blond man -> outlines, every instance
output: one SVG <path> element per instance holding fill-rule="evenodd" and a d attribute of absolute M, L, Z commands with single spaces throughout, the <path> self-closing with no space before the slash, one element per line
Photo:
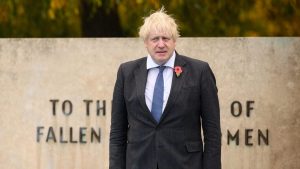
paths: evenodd
<path fill-rule="evenodd" d="M 221 145 L 220 116 L 219 107 L 215 77 L 208 64 L 202 61 L 189 58 L 178 54 L 175 50 L 176 42 L 179 36 L 177 25 L 172 17 L 166 14 L 163 8 L 161 10 L 154 13 L 144 19 L 144 23 L 140 29 L 139 34 L 143 41 L 148 52 L 147 56 L 140 59 L 121 64 L 119 68 L 116 81 L 113 95 L 113 99 L 109 151 L 109 169 L 221 169 Z M 201 127 L 203 128 L 203 132 L 204 138 L 202 138 Z"/>

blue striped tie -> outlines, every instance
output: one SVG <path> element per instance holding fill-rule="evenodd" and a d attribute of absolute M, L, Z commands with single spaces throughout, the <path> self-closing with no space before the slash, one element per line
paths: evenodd
<path fill-rule="evenodd" d="M 158 75 L 155 83 L 153 96 L 152 103 L 152 108 L 151 112 L 154 118 L 158 123 L 162 114 L 163 105 L 164 87 L 163 70 L 164 72 L 165 66 L 159 66 L 159 73 Z"/>

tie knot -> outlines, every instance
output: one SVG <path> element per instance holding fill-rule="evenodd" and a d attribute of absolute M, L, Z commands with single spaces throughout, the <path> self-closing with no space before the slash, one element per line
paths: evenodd
<path fill-rule="evenodd" d="M 162 73 L 166 67 L 167 66 L 161 66 L 157 67 L 159 68 L 159 73 Z"/>

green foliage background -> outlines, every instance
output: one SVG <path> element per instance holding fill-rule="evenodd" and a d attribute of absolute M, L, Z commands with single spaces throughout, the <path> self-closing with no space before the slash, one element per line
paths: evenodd
<path fill-rule="evenodd" d="M 0 0 L 0 37 L 117 37 L 128 37 L 137 36 L 137 30 L 142 23 L 142 17 L 146 16 L 164 6 L 168 12 L 174 16 L 179 24 L 181 35 L 185 37 L 236 36 L 300 36 L 300 0 L 159 0 L 56 0 Z"/>

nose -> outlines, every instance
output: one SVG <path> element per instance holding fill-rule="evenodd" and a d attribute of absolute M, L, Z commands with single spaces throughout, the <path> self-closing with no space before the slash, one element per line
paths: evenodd
<path fill-rule="evenodd" d="M 160 48 L 163 48 L 165 45 L 165 43 L 162 38 L 159 38 L 157 46 Z"/>

